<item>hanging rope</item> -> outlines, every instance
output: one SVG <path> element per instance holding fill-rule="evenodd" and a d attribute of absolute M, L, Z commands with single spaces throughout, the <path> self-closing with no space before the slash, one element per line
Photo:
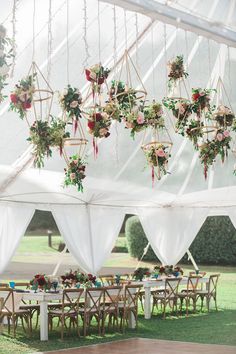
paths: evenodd
<path fill-rule="evenodd" d="M 67 0 L 66 7 L 67 5 L 66 12 L 66 16 L 67 14 L 66 19 L 66 45 L 67 61 L 67 82 L 69 85 L 70 81 L 69 69 L 70 63 L 69 44 L 69 0 Z"/>
<path fill-rule="evenodd" d="M 209 81 L 210 87 L 212 86 L 211 77 L 211 58 L 210 45 L 210 41 L 209 39 L 207 40 L 208 46 L 208 63 L 209 77 Z"/>
<path fill-rule="evenodd" d="M 151 28 L 151 43 L 152 59 L 152 84 L 153 88 L 152 86 L 153 92 L 153 98 L 155 98 L 156 92 L 155 81 L 154 64 L 154 42 L 153 29 L 153 25 Z"/>
<path fill-rule="evenodd" d="M 127 36 L 128 38 L 127 31 L 127 20 L 126 11 L 124 8 L 124 21 L 125 35 L 125 47 L 126 51 L 128 47 L 128 43 Z"/>
<path fill-rule="evenodd" d="M 186 58 L 188 58 L 189 54 L 189 50 L 188 41 L 187 32 L 185 29 L 185 40 L 186 54 Z M 189 68 L 188 60 L 186 60 L 186 67 L 187 73 Z"/>
<path fill-rule="evenodd" d="M 165 52 L 164 56 L 165 60 L 164 62 L 165 68 L 165 88 L 166 96 L 168 95 L 167 78 L 168 73 L 167 72 L 167 39 L 166 24 L 163 25 L 164 27 L 163 35 L 164 39 L 164 54 Z M 177 32 L 177 29 L 176 30 Z"/>
<path fill-rule="evenodd" d="M 14 73 L 14 71 L 16 63 L 16 57 L 17 53 L 16 48 L 17 50 L 16 39 L 16 17 L 17 5 L 19 0 L 13 0 L 12 17 L 12 53 L 13 57 L 11 70 L 10 75 L 11 79 L 13 77 Z"/>
<path fill-rule="evenodd" d="M 84 28 L 83 26 L 84 31 L 83 38 L 85 49 L 85 55 L 86 53 L 85 60 L 83 61 L 83 65 L 85 69 L 88 65 L 88 61 L 90 56 L 89 52 L 89 48 L 87 40 L 87 18 L 88 20 L 87 13 L 87 0 L 84 0 L 83 15 L 84 13 L 83 21 L 84 19 Z"/>
<path fill-rule="evenodd" d="M 138 15 L 139 14 L 135 13 L 135 30 L 136 38 L 135 43 L 136 59 L 136 65 L 138 69 L 139 67 L 139 63 L 138 42 L 139 31 L 138 22 Z"/>
<path fill-rule="evenodd" d="M 49 0 L 49 5 L 48 22 L 48 51 L 47 58 L 48 56 L 47 73 L 47 81 L 50 82 L 51 74 L 51 67 L 52 63 L 51 59 L 52 51 L 52 39 L 53 41 L 52 34 L 52 0 Z"/>
<path fill-rule="evenodd" d="M 228 65 L 228 73 L 229 89 L 229 98 L 231 98 L 232 92 L 232 88 L 231 73 L 231 68 L 230 53 L 230 48 L 228 45 L 227 49 Z"/>
<path fill-rule="evenodd" d="M 32 48 L 32 62 L 36 61 L 35 60 L 35 14 L 36 10 L 35 5 L 35 0 L 33 2 L 33 27 L 32 31 L 33 35 Z"/>
<path fill-rule="evenodd" d="M 113 54 L 114 66 L 115 70 L 114 77 L 116 80 L 117 70 L 117 27 L 116 10 L 116 6 L 113 6 Z"/>
<path fill-rule="evenodd" d="M 98 6 L 97 5 L 97 10 L 98 16 L 97 14 L 98 22 L 98 47 L 99 59 L 99 63 L 101 63 L 101 33 L 100 18 L 100 0 L 98 0 L 97 4 Z"/>

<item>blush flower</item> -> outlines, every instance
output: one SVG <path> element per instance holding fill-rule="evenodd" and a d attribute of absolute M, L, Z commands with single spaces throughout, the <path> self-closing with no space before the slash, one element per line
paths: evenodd
<path fill-rule="evenodd" d="M 138 124 L 143 124 L 144 122 L 144 114 L 142 112 L 138 112 L 138 116 L 137 121 Z"/>
<path fill-rule="evenodd" d="M 216 136 L 217 139 L 220 143 L 222 141 L 224 137 L 222 133 L 218 133 Z"/>
<path fill-rule="evenodd" d="M 230 132 L 227 130 L 226 129 L 223 133 L 224 137 L 229 137 L 230 136 Z"/>
<path fill-rule="evenodd" d="M 78 101 L 72 101 L 70 104 L 71 109 L 72 108 L 76 108 L 78 105 Z"/>
<path fill-rule="evenodd" d="M 156 155 L 159 157 L 165 157 L 166 156 L 164 150 L 163 149 L 159 149 L 156 151 Z"/>

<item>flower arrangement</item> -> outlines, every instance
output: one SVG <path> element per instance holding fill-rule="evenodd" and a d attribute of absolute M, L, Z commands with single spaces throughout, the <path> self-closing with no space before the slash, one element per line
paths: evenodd
<path fill-rule="evenodd" d="M 203 135 L 202 129 L 203 125 L 203 123 L 198 120 L 196 120 L 192 119 L 188 124 L 186 130 L 185 129 L 186 135 L 191 141 L 192 141 L 195 148 L 198 149 L 198 141 Z"/>
<path fill-rule="evenodd" d="M 103 111 L 108 115 L 110 119 L 117 120 L 115 121 L 121 122 L 121 114 L 120 110 L 118 106 L 115 102 L 111 100 L 112 101 L 107 102 L 103 108 Z"/>
<path fill-rule="evenodd" d="M 65 273 L 66 274 L 61 276 L 62 283 L 65 288 L 69 287 L 69 288 L 77 282 L 76 276 L 74 272 L 71 269 Z"/>
<path fill-rule="evenodd" d="M 162 176 L 167 174 L 168 172 L 167 173 L 168 160 L 171 155 L 168 153 L 167 149 L 168 149 L 166 145 L 160 143 L 156 144 L 151 143 L 149 146 L 144 149 L 145 156 L 147 160 L 148 165 L 151 166 L 152 170 L 152 179 L 154 182 L 154 176 L 156 175 L 158 180 L 160 180 Z M 155 172 L 155 169 L 157 169 L 157 172 Z"/>
<path fill-rule="evenodd" d="M 60 98 L 60 103 L 62 108 L 75 123 L 75 133 L 77 129 L 77 123 L 78 119 L 82 117 L 81 114 L 81 109 L 80 107 L 82 103 L 82 96 L 79 90 L 79 89 L 71 87 L 69 84 L 66 89 L 64 91 Z"/>
<path fill-rule="evenodd" d="M 164 121 L 162 104 L 154 101 L 149 105 L 144 107 L 143 111 L 144 115 L 144 123 L 145 127 L 151 127 L 155 129 L 161 129 L 165 127 L 165 121 Z"/>
<path fill-rule="evenodd" d="M 210 166 L 214 163 L 217 156 L 219 154 L 223 163 L 225 159 L 228 155 L 228 151 L 230 148 L 230 143 L 231 139 L 232 139 L 228 130 L 219 129 L 214 140 L 208 141 L 200 147 L 200 160 L 204 167 L 204 173 L 205 179 L 207 178 L 207 174 L 209 167 Z"/>
<path fill-rule="evenodd" d="M 34 146 L 34 165 L 39 168 L 42 168 L 44 165 L 44 160 L 45 156 L 49 157 L 52 155 L 51 144 L 51 134 L 50 127 L 47 121 L 37 120 L 36 120 L 30 128 L 30 136 L 27 140 L 31 142 Z"/>
<path fill-rule="evenodd" d="M 204 89 L 198 88 L 194 89 L 193 87 L 192 92 L 192 111 L 197 114 L 197 116 L 199 119 L 204 111 L 207 117 L 210 115 L 211 115 L 212 109 L 215 107 L 211 107 L 210 102 L 210 96 L 211 92 L 216 91 L 215 89 Z"/>
<path fill-rule="evenodd" d="M 136 280 L 142 281 L 145 275 L 146 276 L 150 276 L 151 272 L 150 274 L 149 268 L 146 268 L 140 267 L 136 269 L 133 274 L 133 278 Z"/>
<path fill-rule="evenodd" d="M 136 91 L 133 89 L 128 87 L 125 83 L 121 81 L 117 81 L 113 80 L 111 86 L 109 94 L 110 94 L 110 99 L 116 101 L 117 101 L 120 110 L 122 115 L 125 116 L 127 112 L 131 112 L 134 107 L 137 106 L 137 102 Z"/>
<path fill-rule="evenodd" d="M 52 116 L 52 119 L 50 127 L 50 134 L 51 146 L 54 147 L 59 147 L 60 155 L 62 155 L 62 152 L 64 143 L 64 139 L 68 138 L 70 137 L 70 133 L 65 131 L 66 125 L 66 124 L 63 120 L 59 119 L 54 119 Z"/>
<path fill-rule="evenodd" d="M 167 66 L 168 68 L 168 74 L 169 80 L 168 85 L 170 89 L 174 83 L 175 84 L 177 80 L 181 79 L 182 78 L 186 78 L 188 77 L 188 73 L 185 70 L 184 66 L 183 55 L 177 55 L 176 58 L 168 62 Z"/>
<path fill-rule="evenodd" d="M 66 274 L 61 276 L 62 282 L 62 283 L 64 286 L 65 287 L 71 287 L 79 283 L 79 284 L 84 286 L 85 287 L 91 287 L 95 285 L 97 280 L 96 281 L 96 276 L 95 276 L 91 274 L 86 274 L 77 270 L 75 271 L 69 270 Z"/>
<path fill-rule="evenodd" d="M 182 268 L 178 266 L 173 267 L 173 265 L 167 265 L 165 266 L 156 266 L 154 267 L 154 271 L 155 275 L 157 273 L 161 275 L 171 276 L 173 275 L 177 277 L 177 276 L 182 275 L 184 273 Z"/>
<path fill-rule="evenodd" d="M 100 64 L 96 64 L 85 70 L 86 79 L 96 85 L 99 86 L 103 84 L 107 78 L 109 74 L 110 71 L 107 67 L 106 69 L 99 63 Z"/>
<path fill-rule="evenodd" d="M 12 45 L 11 39 L 7 37 L 6 36 L 6 30 L 4 26 L 0 24 L 0 103 L 7 97 L 2 94 L 2 91 L 7 84 L 6 82 L 8 75 L 8 74 L 10 67 L 8 60 L 12 57 L 13 57 L 11 43 Z"/>
<path fill-rule="evenodd" d="M 220 127 L 224 127 L 224 128 L 232 126 L 233 122 L 234 122 L 235 116 L 231 109 L 226 106 L 222 105 L 221 105 L 217 107 L 217 110 L 214 115 L 214 119 L 216 120 Z"/>
<path fill-rule="evenodd" d="M 131 129 L 130 136 L 134 139 L 136 133 L 137 133 L 145 129 L 145 119 L 144 114 L 141 110 L 134 108 L 131 112 L 127 112 L 124 118 L 125 126 L 127 129 Z"/>
<path fill-rule="evenodd" d="M 33 287 L 43 289 L 45 290 L 49 290 L 51 288 L 51 284 L 49 278 L 44 275 L 46 274 L 36 274 L 32 280 L 31 279 L 30 283 Z"/>
<path fill-rule="evenodd" d="M 83 183 L 82 185 L 83 180 L 86 176 L 85 174 L 86 164 L 78 154 L 75 154 L 68 159 L 70 159 L 68 167 L 64 169 L 65 173 L 64 185 L 67 186 L 71 185 L 76 186 L 77 186 L 78 191 L 84 192 L 83 191 Z"/>
<path fill-rule="evenodd" d="M 26 115 L 27 110 L 31 108 L 33 99 L 33 95 L 35 90 L 34 81 L 34 75 L 30 75 L 25 78 L 21 79 L 18 84 L 15 85 L 15 90 L 11 93 L 10 98 L 11 101 L 10 106 L 10 110 L 14 111 L 18 113 L 21 119 L 23 119 Z"/>
<path fill-rule="evenodd" d="M 110 129 L 111 122 L 110 118 L 108 114 L 104 112 L 93 112 L 89 114 L 88 122 L 87 125 L 89 134 L 93 135 L 94 138 L 106 138 L 110 136 L 109 127 Z"/>
<path fill-rule="evenodd" d="M 168 109 L 172 111 L 173 116 L 177 119 L 176 125 L 175 125 L 177 132 L 181 134 L 183 137 L 185 134 L 185 128 L 186 128 L 189 116 L 192 114 L 192 104 L 189 99 L 181 98 L 164 98 L 163 101 L 164 106 Z"/>

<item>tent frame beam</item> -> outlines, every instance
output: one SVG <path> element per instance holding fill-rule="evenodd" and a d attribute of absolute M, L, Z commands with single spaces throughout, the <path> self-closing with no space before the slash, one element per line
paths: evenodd
<path fill-rule="evenodd" d="M 138 12 L 146 16 L 150 17 L 154 20 L 158 20 L 160 21 L 188 31 L 196 33 L 198 35 L 206 37 L 217 42 L 219 42 L 228 46 L 236 48 L 236 32 L 226 26 L 222 23 L 212 21 L 196 15 L 194 15 L 155 1 L 153 0 L 101 0 L 114 5 L 120 6 L 130 11 Z"/>

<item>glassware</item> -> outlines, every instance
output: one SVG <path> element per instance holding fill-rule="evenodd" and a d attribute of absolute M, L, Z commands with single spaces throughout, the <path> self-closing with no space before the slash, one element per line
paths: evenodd
<path fill-rule="evenodd" d="M 54 288 L 55 293 L 56 292 L 58 285 L 58 281 L 54 280 L 55 281 L 51 281 L 53 282 L 51 283 L 53 288 Z"/>
<path fill-rule="evenodd" d="M 9 284 L 10 288 L 13 289 L 15 288 L 15 282 L 14 281 L 10 281 Z"/>

